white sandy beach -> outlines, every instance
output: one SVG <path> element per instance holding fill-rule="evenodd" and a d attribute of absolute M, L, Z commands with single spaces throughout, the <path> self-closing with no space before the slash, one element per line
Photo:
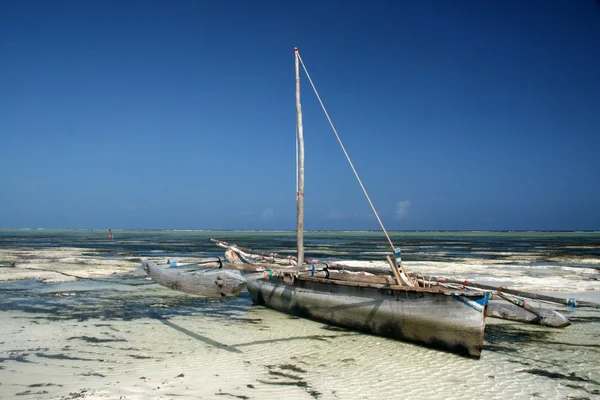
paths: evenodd
<path fill-rule="evenodd" d="M 518 324 L 489 318 L 482 360 L 476 361 L 410 344 L 328 327 L 322 324 L 292 317 L 260 307 L 253 307 L 247 295 L 237 299 L 203 300 L 148 283 L 137 261 L 128 258 L 100 260 L 74 247 L 37 251 L 27 257 L 24 250 L 3 250 L 0 259 L 20 259 L 15 268 L 0 268 L 0 281 L 4 281 L 4 303 L 0 317 L 0 399 L 397 399 L 600 399 L 600 315 L 595 311 L 576 310 L 572 325 L 564 329 Z M 35 289 L 28 290 L 25 279 L 43 280 Z M 96 280 L 81 280 L 45 270 L 53 270 Z M 109 282 L 116 278 L 141 286 L 132 286 Z M 594 285 L 586 293 L 599 293 L 598 281 Z M 202 260 L 190 259 L 180 261 L 192 263 Z M 38 301 L 27 296 L 40 296 Z M 39 271 L 25 268 L 44 268 Z"/>

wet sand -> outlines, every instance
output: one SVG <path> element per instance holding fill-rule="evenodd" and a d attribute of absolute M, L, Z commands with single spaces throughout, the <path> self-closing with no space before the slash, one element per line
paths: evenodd
<path fill-rule="evenodd" d="M 319 323 L 292 317 L 253 305 L 247 293 L 236 298 L 206 299 L 172 291 L 149 282 L 136 259 L 124 257 L 103 260 L 80 249 L 58 248 L 26 255 L 20 250 L 2 251 L 1 259 L 18 258 L 17 268 L 0 267 L 0 398 L 13 399 L 380 399 L 591 399 L 600 398 L 600 312 L 581 309 L 568 315 L 573 324 L 563 330 L 515 323 L 489 318 L 482 359 L 476 361 L 410 344 L 331 327 Z M 25 268 L 41 268 L 63 273 L 34 270 Z M 64 273 L 92 279 L 76 279 Z"/>

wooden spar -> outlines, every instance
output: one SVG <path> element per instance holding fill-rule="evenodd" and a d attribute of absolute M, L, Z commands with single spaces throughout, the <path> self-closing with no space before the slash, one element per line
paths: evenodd
<path fill-rule="evenodd" d="M 300 98 L 300 87 L 299 60 L 298 49 L 294 47 L 296 83 L 296 101 L 297 123 L 298 164 L 297 202 L 297 253 L 298 265 L 302 265 L 304 261 L 303 230 L 304 218 L 304 144 L 303 135 L 302 114 Z"/>
<path fill-rule="evenodd" d="M 385 256 L 397 280 L 399 285 L 408 286 L 414 286 L 414 285 L 409 278 L 405 275 L 403 271 L 397 267 L 389 256 Z"/>
<path fill-rule="evenodd" d="M 297 261 L 296 257 L 291 255 L 279 255 L 278 253 L 268 252 L 264 252 L 255 251 L 219 240 L 211 239 L 211 241 L 215 242 L 218 246 L 226 249 L 225 254 L 226 259 L 230 262 L 235 263 L 234 255 L 230 253 L 235 253 L 235 258 L 239 258 L 238 263 L 242 263 L 246 262 L 251 264 L 260 263 L 270 263 L 282 265 L 296 265 Z M 318 263 L 318 260 L 311 260 L 309 261 L 305 259 L 305 262 Z"/>
<path fill-rule="evenodd" d="M 219 246 L 227 249 L 230 248 L 234 248 L 244 253 L 261 256 L 265 259 L 274 258 L 288 259 L 296 261 L 296 256 L 287 256 L 272 252 L 261 252 L 257 251 L 247 248 L 243 247 L 220 240 L 210 238 L 210 240 L 215 243 Z"/>
<path fill-rule="evenodd" d="M 502 292 L 523 297 L 555 303 L 565 305 L 571 305 L 569 303 L 570 299 L 563 298 L 528 292 L 507 288 L 488 285 L 472 282 L 462 281 L 448 278 L 444 278 L 432 276 L 424 276 L 425 281 L 430 279 L 436 282 L 445 283 L 443 282 L 458 284 L 477 288 Z M 574 306 L 583 307 L 588 307 L 600 309 L 600 304 L 586 301 L 576 300 L 573 299 L 575 302 Z"/>
<path fill-rule="evenodd" d="M 337 271 L 318 271 L 314 273 L 314 277 L 319 278 L 325 278 L 331 280 L 366 283 L 382 285 L 397 286 L 399 285 L 393 277 L 389 275 L 385 276 L 371 275 L 362 275 L 346 273 L 342 273 Z M 303 277 L 312 277 L 312 271 L 303 271 L 299 272 L 298 276 Z"/>
<path fill-rule="evenodd" d="M 398 270 L 395 266 L 393 262 L 390 257 L 391 256 L 386 256 L 388 263 L 391 268 L 396 280 L 397 284 L 400 285 L 402 284 L 402 279 L 401 281 L 400 275 Z"/>

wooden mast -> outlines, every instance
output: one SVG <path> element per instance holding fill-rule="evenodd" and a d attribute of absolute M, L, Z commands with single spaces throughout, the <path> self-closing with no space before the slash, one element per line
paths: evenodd
<path fill-rule="evenodd" d="M 300 98 L 300 87 L 299 60 L 298 49 L 294 47 L 295 63 L 296 85 L 296 102 L 297 124 L 298 163 L 297 190 L 297 254 L 298 266 L 301 266 L 304 262 L 303 228 L 304 222 L 304 146 L 303 135 L 302 114 Z"/>

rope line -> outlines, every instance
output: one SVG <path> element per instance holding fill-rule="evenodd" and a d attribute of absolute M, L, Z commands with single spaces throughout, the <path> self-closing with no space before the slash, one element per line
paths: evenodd
<path fill-rule="evenodd" d="M 388 234 L 372 202 L 356 170 L 354 166 L 330 117 L 313 82 L 301 57 L 298 51 L 297 53 L 298 57 L 301 64 L 320 104 L 338 141 L 359 183 L 383 231 L 394 253 L 395 247 Z"/>

